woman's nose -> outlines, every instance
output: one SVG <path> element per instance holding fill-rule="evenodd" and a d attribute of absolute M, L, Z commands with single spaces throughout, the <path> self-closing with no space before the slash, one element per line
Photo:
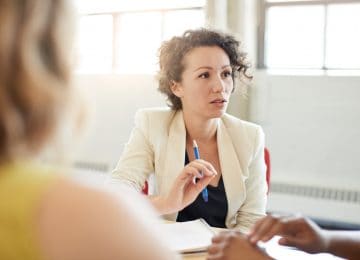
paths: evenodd
<path fill-rule="evenodd" d="M 226 91 L 227 87 L 227 83 L 219 76 L 214 80 L 212 90 L 215 92 L 222 92 Z"/>

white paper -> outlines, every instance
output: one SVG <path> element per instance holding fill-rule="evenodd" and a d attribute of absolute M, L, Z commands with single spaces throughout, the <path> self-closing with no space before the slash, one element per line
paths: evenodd
<path fill-rule="evenodd" d="M 313 254 L 309 254 L 305 252 L 292 247 L 282 246 L 278 244 L 279 236 L 276 236 L 266 243 L 260 242 L 258 244 L 259 247 L 264 249 L 270 256 L 278 260 L 286 260 L 290 259 L 295 260 L 314 259 L 319 260 L 337 260 L 344 259 L 325 253 Z"/>
<path fill-rule="evenodd" d="M 165 236 L 168 243 L 171 249 L 177 252 L 182 253 L 186 253 L 206 251 L 207 247 L 211 245 L 211 240 L 215 233 L 211 228 L 205 221 L 201 219 L 196 220 L 183 222 L 178 222 L 164 223 L 163 226 Z"/>

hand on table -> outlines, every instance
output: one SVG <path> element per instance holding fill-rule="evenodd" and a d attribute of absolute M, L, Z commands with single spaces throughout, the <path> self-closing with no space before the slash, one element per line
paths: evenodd
<path fill-rule="evenodd" d="M 257 246 L 250 243 L 246 236 L 236 231 L 226 231 L 219 234 L 212 239 L 212 245 L 208 249 L 208 255 L 207 260 L 242 260 L 240 259 L 249 260 L 266 260 L 273 259 L 269 256 Z"/>
<path fill-rule="evenodd" d="M 255 244 L 259 241 L 265 242 L 269 240 L 274 236 L 277 235 L 281 236 L 278 244 L 289 246 L 293 246 L 310 253 L 326 252 L 327 241 L 322 230 L 313 222 L 306 218 L 297 216 L 287 217 L 278 217 L 269 215 L 255 223 L 249 235 L 249 239 L 251 243 Z"/>

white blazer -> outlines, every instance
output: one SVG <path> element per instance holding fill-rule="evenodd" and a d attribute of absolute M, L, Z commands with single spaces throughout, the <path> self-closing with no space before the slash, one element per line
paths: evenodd
<path fill-rule="evenodd" d="M 267 196 L 267 188 L 265 172 L 266 168 L 264 160 L 264 135 L 260 126 L 241 120 L 225 113 L 219 121 L 217 132 L 218 149 L 221 171 L 228 203 L 228 211 L 225 225 L 229 228 L 237 228 L 241 231 L 247 233 L 256 220 L 265 215 Z M 166 194 L 177 176 L 184 167 L 184 158 L 186 147 L 186 132 L 182 110 L 174 111 L 167 108 L 158 108 L 154 109 L 145 109 L 138 111 L 135 117 L 135 125 L 129 141 L 126 145 L 117 167 L 113 172 L 112 177 L 126 182 L 140 191 L 151 173 L 155 175 L 155 195 Z M 164 216 L 170 220 L 176 220 L 177 213 Z"/>

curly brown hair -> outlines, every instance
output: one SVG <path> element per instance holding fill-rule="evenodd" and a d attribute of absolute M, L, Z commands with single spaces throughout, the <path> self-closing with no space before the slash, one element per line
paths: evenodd
<path fill-rule="evenodd" d="M 171 87 L 172 82 L 181 82 L 184 69 L 184 65 L 183 60 L 185 55 L 191 50 L 197 47 L 208 46 L 217 46 L 223 49 L 228 56 L 233 72 L 232 74 L 233 82 L 235 77 L 240 76 L 250 79 L 252 76 L 247 75 L 247 71 L 250 66 L 246 59 L 246 53 L 239 50 L 240 42 L 235 39 L 232 35 L 227 34 L 213 30 L 202 28 L 195 30 L 186 30 L 182 36 L 176 36 L 169 40 L 164 42 L 159 49 L 159 60 L 160 70 L 158 73 L 158 77 L 159 83 L 158 90 L 167 96 L 168 105 L 174 110 L 182 109 L 182 104 L 180 98 L 173 94 Z"/>
<path fill-rule="evenodd" d="M 28 0 L 18 1 L 0 0 L 0 128 L 0 162 L 24 156 L 32 155 L 40 150 L 55 130 L 58 117 L 69 93 L 70 67 L 70 60 L 69 49 L 72 42 L 69 38 L 69 27 L 68 20 L 72 21 L 74 17 L 71 8 L 66 0 L 51 1 L 47 0 Z"/>

